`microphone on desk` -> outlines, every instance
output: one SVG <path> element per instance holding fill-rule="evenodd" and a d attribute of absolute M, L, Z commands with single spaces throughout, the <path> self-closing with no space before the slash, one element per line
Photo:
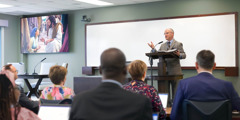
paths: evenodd
<path fill-rule="evenodd" d="M 34 68 L 34 73 L 33 71 L 32 75 L 37 75 L 39 74 L 35 72 L 35 70 L 37 65 L 47 59 L 45 58 L 41 60 Z"/>

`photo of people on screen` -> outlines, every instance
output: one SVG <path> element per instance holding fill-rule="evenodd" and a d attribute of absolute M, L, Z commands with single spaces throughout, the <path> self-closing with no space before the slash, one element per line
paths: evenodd
<path fill-rule="evenodd" d="M 68 52 L 69 48 L 68 43 L 69 45 L 68 36 L 68 18 L 67 14 L 63 14 L 61 15 L 55 15 L 45 16 L 35 17 L 21 18 L 21 52 L 24 53 L 51 53 Z"/>

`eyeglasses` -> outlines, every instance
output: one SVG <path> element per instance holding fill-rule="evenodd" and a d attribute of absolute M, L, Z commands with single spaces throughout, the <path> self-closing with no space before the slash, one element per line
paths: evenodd
<path fill-rule="evenodd" d="M 167 32 L 163 34 L 166 35 L 170 33 L 173 33 L 171 32 Z"/>

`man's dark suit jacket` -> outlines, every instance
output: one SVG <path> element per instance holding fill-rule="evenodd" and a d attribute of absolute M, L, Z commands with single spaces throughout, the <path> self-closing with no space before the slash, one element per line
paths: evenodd
<path fill-rule="evenodd" d="M 70 114 L 70 120 L 152 120 L 151 102 L 150 101 L 147 97 L 130 92 L 123 89 L 118 85 L 114 83 L 106 82 L 104 82 L 99 85 L 96 89 L 80 94 L 79 94 L 74 98 L 71 109 Z"/>
<path fill-rule="evenodd" d="M 39 102 L 37 101 L 33 101 L 28 98 L 24 92 L 23 88 L 19 85 L 17 85 L 19 90 L 20 90 L 19 104 L 23 107 L 24 107 L 32 111 L 37 114 L 38 114 L 39 108 Z"/>
<path fill-rule="evenodd" d="M 192 100 L 197 101 L 214 101 L 230 99 L 230 100 L 232 104 L 232 109 L 235 110 L 240 110 L 240 99 L 231 82 L 226 81 L 215 78 L 213 75 L 207 72 L 203 72 L 201 73 L 200 73 L 196 76 L 184 79 L 180 81 L 178 87 L 176 95 L 174 101 L 171 113 L 171 120 L 181 120 L 182 116 L 182 104 L 184 99 Z"/>

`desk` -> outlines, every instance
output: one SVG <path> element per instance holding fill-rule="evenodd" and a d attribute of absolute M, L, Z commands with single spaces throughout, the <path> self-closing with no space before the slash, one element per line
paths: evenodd
<path fill-rule="evenodd" d="M 240 120 L 240 114 L 238 113 L 239 114 L 234 114 L 233 112 L 232 116 L 232 120 Z"/>
<path fill-rule="evenodd" d="M 38 99 L 40 97 L 38 91 L 37 93 L 38 88 L 41 83 L 43 78 L 49 78 L 48 75 L 28 75 L 24 74 L 22 75 L 18 75 L 18 79 L 19 78 L 25 79 L 24 80 L 29 90 L 29 92 L 27 94 L 28 97 L 30 98 L 32 94 L 35 94 Z M 31 84 L 30 84 L 28 79 L 38 79 L 36 86 L 33 88 L 32 88 Z"/>

